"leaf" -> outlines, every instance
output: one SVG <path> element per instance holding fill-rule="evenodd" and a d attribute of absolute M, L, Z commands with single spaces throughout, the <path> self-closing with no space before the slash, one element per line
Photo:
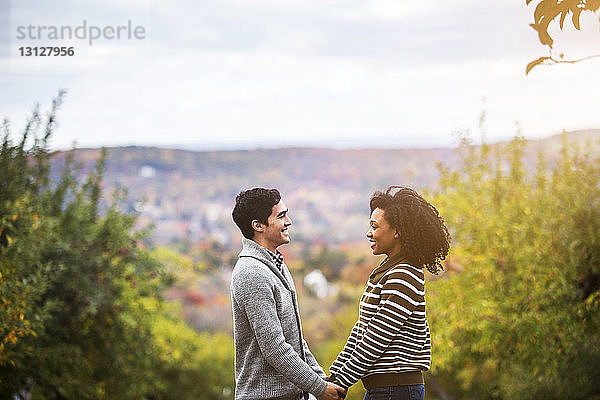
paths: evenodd
<path fill-rule="evenodd" d="M 545 57 L 541 57 L 529 63 L 528 64 L 526 68 L 526 75 L 536 66 L 543 63 L 546 60 L 551 58 L 546 56 Z"/>
<path fill-rule="evenodd" d="M 561 14 L 560 23 L 560 28 L 562 31 L 563 27 L 565 18 L 567 14 L 567 11 L 563 11 Z"/>
<path fill-rule="evenodd" d="M 580 15 L 582 11 L 580 8 L 577 8 L 573 10 L 573 15 L 572 20 L 574 25 L 577 30 L 580 30 L 580 20 L 579 22 Z"/>
<path fill-rule="evenodd" d="M 547 32 L 547 29 L 548 25 L 532 24 L 529 25 L 538 32 L 539 39 L 540 41 L 543 45 L 547 45 L 552 48 L 553 43 L 553 39 L 551 38 Z"/>
<path fill-rule="evenodd" d="M 587 2 L 586 3 L 586 9 L 592 11 L 592 12 L 596 12 L 599 8 L 600 10 L 600 1 L 589 1 Z"/>
<path fill-rule="evenodd" d="M 542 0 L 536 7 L 534 11 L 534 21 L 537 25 L 538 24 L 542 21 L 541 20 L 548 10 L 547 9 L 547 0 Z"/>
<path fill-rule="evenodd" d="M 542 0 L 535 9 L 534 14 L 534 22 L 540 24 L 544 18 L 548 22 L 546 25 L 557 17 L 560 12 L 563 7 L 564 9 L 563 2 L 560 3 L 556 0 Z"/>

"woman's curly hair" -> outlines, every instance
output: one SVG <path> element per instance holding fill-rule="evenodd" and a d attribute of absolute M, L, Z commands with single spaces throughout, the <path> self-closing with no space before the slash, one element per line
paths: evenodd
<path fill-rule="evenodd" d="M 443 269 L 441 262 L 446 258 L 450 245 L 450 236 L 443 219 L 439 214 L 438 210 L 414 190 L 410 188 L 399 186 L 391 186 L 384 192 L 378 191 L 373 194 L 370 201 L 371 214 L 376 208 L 383 210 L 385 220 L 399 233 L 401 242 L 403 255 L 411 265 L 419 267 L 426 267 L 431 273 L 436 274 Z M 392 194 L 395 189 L 399 190 Z"/>

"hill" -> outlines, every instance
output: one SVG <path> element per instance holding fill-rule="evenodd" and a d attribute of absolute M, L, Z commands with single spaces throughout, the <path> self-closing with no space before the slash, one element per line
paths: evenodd
<path fill-rule="evenodd" d="M 141 225 L 155 224 L 154 241 L 161 243 L 185 240 L 196 242 L 216 241 L 227 247 L 237 247 L 239 234 L 231 220 L 230 214 L 235 196 L 240 190 L 257 186 L 276 187 L 282 192 L 294 223 L 292 234 L 295 240 L 312 242 L 322 240 L 332 243 L 360 240 L 367 228 L 368 200 L 373 191 L 383 189 L 392 184 L 410 186 L 422 190 L 426 188 L 434 189 L 438 178 L 438 163 L 453 167 L 460 155 L 458 149 L 448 148 L 414 149 L 376 149 L 342 150 L 315 148 L 292 148 L 233 151 L 194 151 L 149 147 L 108 147 L 104 188 L 106 195 L 119 186 L 128 189 L 128 209 L 139 214 Z M 537 161 L 537 153 L 543 151 L 551 160 L 561 147 L 562 135 L 556 135 L 546 139 L 529 141 L 525 154 L 525 161 L 532 169 Z M 567 133 L 568 140 L 580 144 L 594 154 L 600 154 L 600 129 Z M 82 172 L 88 172 L 100 155 L 100 149 L 75 149 L 74 157 L 82 166 Z M 51 157 L 54 174 L 58 173 L 66 157 L 66 152 L 58 152 Z M 495 151 L 501 151 L 507 146 L 506 142 L 491 145 Z"/>

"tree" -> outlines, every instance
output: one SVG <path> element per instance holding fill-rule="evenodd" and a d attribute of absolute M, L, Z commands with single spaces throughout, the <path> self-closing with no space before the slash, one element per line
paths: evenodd
<path fill-rule="evenodd" d="M 524 139 L 516 138 L 505 151 L 487 146 L 477 148 L 465 145 L 463 164 L 456 170 L 442 169 L 441 189 L 435 200 L 453 235 L 453 257 L 465 266 L 464 272 L 431 283 L 428 288 L 428 312 L 432 326 L 433 372 L 446 389 L 459 398 L 528 399 L 585 399 L 600 398 L 600 303 L 600 159 L 594 159 L 565 142 L 559 158 L 550 160 L 541 155 L 536 173 L 528 173 L 523 162 Z"/>
<path fill-rule="evenodd" d="M 101 184 L 104 161 L 100 158 L 94 171 L 86 177 L 77 176 L 72 159 L 68 159 L 59 181 L 51 183 L 47 142 L 55 127 L 55 117 L 62 98 L 62 92 L 55 101 L 47 119 L 43 120 L 36 108 L 18 145 L 11 144 L 7 121 L 0 157 L 2 168 L 0 199 L 0 229 L 4 239 L 0 248 L 1 300 L 4 316 L 0 330 L 7 334 L 0 349 L 0 398 L 30 394 L 37 398 L 140 398 L 154 384 L 150 375 L 145 372 L 156 359 L 151 333 L 151 314 L 146 307 L 147 302 L 160 302 L 162 290 L 169 281 L 161 265 L 149 257 L 147 251 L 137 245 L 143 236 L 133 232 L 134 217 L 122 213 L 123 193 L 116 193 L 113 202 L 101 211 Z M 43 125 L 44 137 L 37 137 L 37 131 Z M 35 133 L 31 147 L 26 146 Z"/>
<path fill-rule="evenodd" d="M 553 40 L 548 31 L 550 24 L 559 19 L 559 26 L 562 31 L 565 19 L 570 15 L 574 27 L 580 31 L 580 17 L 583 12 L 596 12 L 600 7 L 600 0 L 542 0 L 538 2 L 534 12 L 534 21 L 530 26 L 537 31 L 539 38 L 541 44 L 548 46 L 549 54 L 532 61 L 526 66 L 526 75 L 536 66 L 541 64 L 574 63 L 596 57 L 600 57 L 600 54 L 588 56 L 583 58 L 568 60 L 564 58 L 564 54 L 560 54 L 558 60 L 553 54 Z M 528 6 L 533 0 L 526 0 Z"/>
<path fill-rule="evenodd" d="M 105 155 L 99 159 L 94 170 L 86 175 L 80 173 L 71 153 L 58 179 L 50 168 L 48 142 L 55 128 L 56 113 L 64 95 L 60 92 L 46 118 L 42 117 L 37 106 L 29 119 L 18 144 L 12 144 L 8 120 L 2 124 L 4 135 L 0 150 L 0 398 L 53 400 L 58 399 L 219 399 L 231 392 L 233 378 L 231 338 L 224 336 L 200 335 L 188 327 L 163 297 L 164 290 L 172 283 L 172 274 L 142 245 L 147 232 L 135 230 L 135 216 L 123 213 L 126 193 L 118 189 L 109 202 L 102 197 L 102 180 Z"/>

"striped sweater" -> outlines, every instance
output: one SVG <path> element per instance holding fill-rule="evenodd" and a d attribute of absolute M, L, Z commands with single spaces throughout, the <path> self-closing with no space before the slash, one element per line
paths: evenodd
<path fill-rule="evenodd" d="M 347 389 L 360 379 L 374 374 L 429 370 L 431 363 L 431 347 L 429 327 L 426 318 L 425 306 L 424 277 L 423 269 L 414 267 L 404 263 L 400 257 L 396 256 L 383 261 L 372 273 L 360 301 L 358 320 L 354 326 L 344 347 L 330 368 L 332 380 Z"/>

